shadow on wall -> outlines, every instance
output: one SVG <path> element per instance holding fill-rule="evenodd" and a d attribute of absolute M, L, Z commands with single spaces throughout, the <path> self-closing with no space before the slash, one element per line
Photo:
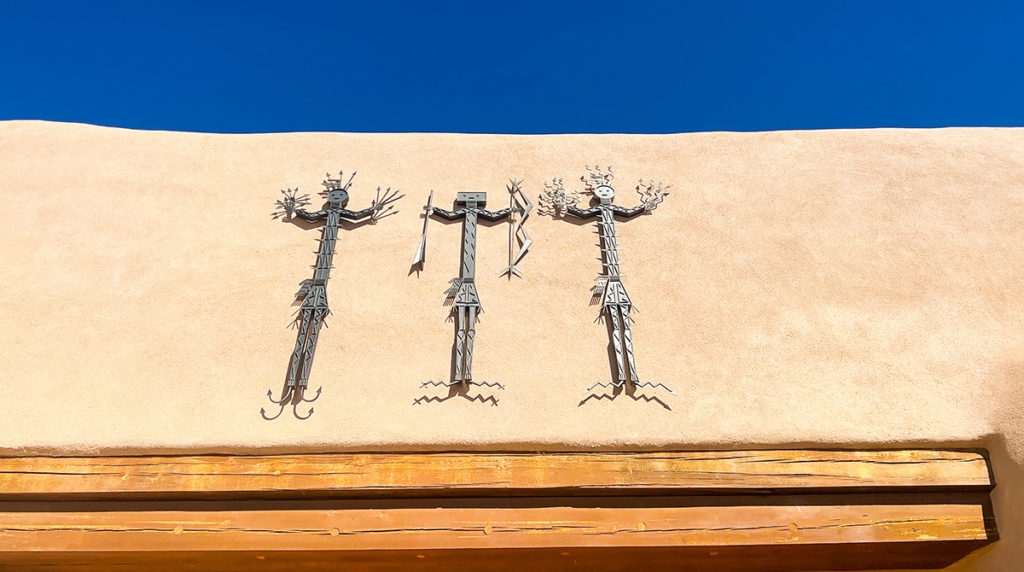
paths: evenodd
<path fill-rule="evenodd" d="M 989 459 L 995 485 L 991 497 L 999 534 L 999 540 L 970 554 L 961 560 L 945 569 L 949 572 L 1020 572 L 1024 559 L 1024 507 L 1024 438 L 1013 445 L 1002 435 L 993 435 L 985 438 L 983 443 L 989 454 Z"/>
<path fill-rule="evenodd" d="M 1024 568 L 1024 361 L 1011 359 L 997 361 L 998 365 L 989 372 L 987 393 L 990 397 L 990 422 L 995 432 L 983 439 L 983 446 L 988 449 L 995 487 L 991 494 L 1000 540 L 970 555 L 947 569 L 951 572 L 1018 572 Z"/>

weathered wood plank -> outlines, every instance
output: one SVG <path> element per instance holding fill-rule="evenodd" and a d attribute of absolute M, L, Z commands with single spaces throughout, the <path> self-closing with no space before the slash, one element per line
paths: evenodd
<path fill-rule="evenodd" d="M 736 572 L 854 571 L 887 569 L 943 569 L 977 546 L 962 542 L 930 542 L 926 549 L 919 543 L 888 544 L 883 547 L 871 544 L 821 545 L 734 546 L 711 549 L 704 547 L 641 548 L 509 549 L 412 551 L 394 550 L 364 551 L 274 551 L 194 552 L 89 552 L 85 558 L 81 552 L 41 552 L 4 555 L 4 569 L 22 572 L 61 571 L 96 572 L 291 572 L 298 570 L 318 572 L 446 572 L 454 570 L 470 570 L 474 572 L 505 572 L 524 569 L 533 572 L 577 570 L 591 572 L 653 570 Z"/>
<path fill-rule="evenodd" d="M 807 492 L 930 490 L 985 491 L 992 487 L 986 459 L 977 452 L 929 450 L 853 451 L 778 450 L 764 451 L 542 454 L 444 453 L 429 454 L 332 454 L 241 456 L 61 457 L 0 457 L 0 499 L 25 498 L 181 498 L 190 496 L 263 498 L 317 496 L 402 496 L 501 495 L 630 494 L 727 492 L 733 494 L 749 491 Z"/>
<path fill-rule="evenodd" d="M 936 542 L 984 542 L 991 539 L 981 506 L 966 504 L 910 505 L 792 506 L 609 508 L 548 507 L 523 509 L 487 508 L 206 511 L 176 511 L 34 512 L 0 513 L 0 553 L 60 550 L 75 552 L 248 551 L 339 551 L 489 549 L 656 547 L 713 547 L 776 545 L 866 544 L 879 545 L 917 543 L 924 549 Z"/>
<path fill-rule="evenodd" d="M 22 512 L 0 512 L 0 565 L 20 570 L 280 570 L 305 569 L 388 570 L 505 569 L 511 568 L 612 570 L 684 566 L 720 570 L 821 570 L 942 567 L 996 538 L 983 495 L 916 495 L 938 491 L 984 492 L 992 488 L 986 458 L 974 452 L 906 450 L 902 451 L 764 451 L 669 453 L 514 454 L 373 454 L 0 459 L 0 500 L 33 500 Z M 551 506 L 555 498 L 527 508 L 469 508 L 457 501 L 437 501 L 442 508 L 412 508 L 426 501 L 332 501 L 337 510 L 300 501 L 266 502 L 249 499 L 323 497 L 556 496 L 614 494 L 615 503 L 570 507 Z M 636 494 L 699 494 L 703 492 L 728 493 L 707 504 L 694 497 L 683 506 L 629 506 Z M 144 499 L 134 510 L 112 510 L 119 505 L 73 509 L 70 502 L 39 505 L 35 501 L 100 500 Z M 744 502 L 744 493 L 791 492 L 814 497 L 790 496 L 778 502 Z M 844 500 L 844 492 L 896 493 L 876 504 Z M 245 499 L 242 503 L 204 502 L 219 497 Z M 173 498 L 203 502 L 174 503 Z"/>

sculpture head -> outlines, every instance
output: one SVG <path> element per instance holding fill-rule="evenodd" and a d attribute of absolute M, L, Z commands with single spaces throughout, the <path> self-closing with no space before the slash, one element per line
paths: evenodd
<path fill-rule="evenodd" d="M 456 204 L 461 204 L 468 208 L 480 208 L 485 206 L 486 202 L 486 192 L 457 192 Z"/>
<path fill-rule="evenodd" d="M 327 199 L 332 207 L 344 207 L 348 203 L 349 197 L 347 192 L 343 189 L 335 189 L 327 191 Z"/>
<path fill-rule="evenodd" d="M 607 204 L 611 203 L 615 195 L 615 189 L 609 185 L 598 185 L 592 191 L 593 195 L 603 204 Z"/>
<path fill-rule="evenodd" d="M 593 168 L 586 166 L 587 174 L 579 178 L 583 182 L 585 188 L 584 192 L 592 194 L 596 200 L 591 203 L 596 202 L 600 204 L 610 204 L 614 197 L 615 191 L 611 184 L 614 177 L 610 166 L 603 170 L 598 166 Z"/>
<path fill-rule="evenodd" d="M 341 182 L 343 173 L 339 170 L 338 178 L 334 178 L 328 173 L 322 184 L 325 188 L 323 194 L 327 199 L 331 207 L 343 207 L 347 205 L 349 197 L 347 191 L 351 185 L 355 175 L 354 171 L 346 184 Z"/>

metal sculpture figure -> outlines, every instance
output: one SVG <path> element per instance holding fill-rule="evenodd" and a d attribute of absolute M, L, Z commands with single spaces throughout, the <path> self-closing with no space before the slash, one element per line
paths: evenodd
<path fill-rule="evenodd" d="M 473 401 L 487 402 L 497 406 L 497 399 L 492 396 L 469 395 L 469 388 L 473 385 L 504 389 L 502 384 L 474 381 L 472 373 L 473 353 L 477 318 L 483 311 L 475 280 L 476 246 L 478 217 L 490 221 L 497 221 L 507 217 L 513 223 L 515 213 L 521 213 L 518 223 L 510 230 L 509 265 L 502 274 L 523 276 L 517 265 L 522 260 L 532 242 L 523 225 L 533 205 L 521 191 L 520 182 L 512 181 L 507 188 L 510 194 L 510 206 L 496 211 L 485 210 L 486 192 L 461 192 L 457 194 L 456 205 L 462 207 L 455 210 L 448 210 L 433 206 L 433 191 L 429 196 L 424 209 L 424 224 L 420 243 L 412 265 L 421 268 L 425 261 L 427 223 L 431 216 L 438 216 L 450 221 L 463 219 L 461 262 L 459 277 L 452 279 L 446 294 L 445 305 L 452 305 L 451 314 L 455 321 L 455 340 L 453 353 L 454 375 L 451 382 L 431 381 L 424 382 L 420 387 L 439 386 L 450 388 L 448 397 L 423 396 L 414 400 L 414 404 L 445 401 L 457 396 Z M 515 242 L 519 245 L 519 251 L 513 254 Z"/>
<path fill-rule="evenodd" d="M 588 394 L 597 387 L 612 388 L 612 394 L 590 394 L 581 401 L 580 405 L 591 399 L 612 399 L 623 393 L 635 400 L 656 401 L 668 410 L 668 405 L 658 398 L 636 393 L 640 387 L 662 388 L 674 394 L 672 390 L 660 383 L 641 382 L 637 370 L 631 329 L 633 304 L 621 280 L 620 263 L 615 222 L 615 215 L 628 218 L 653 211 L 664 199 L 670 187 L 651 181 L 645 182 L 641 179 L 636 189 L 641 199 L 641 205 L 628 208 L 613 204 L 615 189 L 610 185 L 614 177 L 610 166 L 604 172 L 598 166 L 593 169 L 587 166 L 588 175 L 579 177 L 585 187 L 584 193 L 592 194 L 594 198 L 593 207 L 582 209 L 577 206 L 582 193 L 575 191 L 567 195 L 561 178 L 545 184 L 545 189 L 540 198 L 539 214 L 560 218 L 568 214 L 583 220 L 596 217 L 603 265 L 603 271 L 592 290 L 595 299 L 601 302 L 601 313 L 597 320 L 607 319 L 615 360 L 617 378 L 610 383 L 598 382 L 587 388 Z"/>
<path fill-rule="evenodd" d="M 347 183 L 342 184 L 342 172 L 337 179 L 331 178 L 329 172 L 323 183 L 325 190 L 322 194 L 327 200 L 322 209 L 311 213 L 302 208 L 310 203 L 309 195 L 297 196 L 298 188 L 282 190 L 283 198 L 277 201 L 277 209 L 272 215 L 275 219 L 283 217 L 290 221 L 294 215 L 308 222 L 324 221 L 312 279 L 303 280 L 295 299 L 303 299 L 295 321 L 299 329 L 288 369 L 285 385 L 280 400 L 273 399 L 272 390 L 268 390 L 267 395 L 271 402 L 281 407 L 274 416 L 268 416 L 262 407 L 261 414 L 266 420 L 273 420 L 280 416 L 287 404 L 291 402 L 294 416 L 300 419 L 307 419 L 313 414 L 313 408 L 304 416 L 299 415 L 297 408 L 301 402 L 311 403 L 320 396 L 322 388 L 318 388 L 313 399 L 306 399 L 305 393 L 320 331 L 327 316 L 331 314 L 327 298 L 327 286 L 333 259 L 341 219 L 358 220 L 368 217 L 371 224 L 396 213 L 393 203 L 404 196 L 388 188 L 382 192 L 379 186 L 376 197 L 370 207 L 357 211 L 345 209 L 349 200 L 348 191 L 356 173 L 352 173 Z"/>

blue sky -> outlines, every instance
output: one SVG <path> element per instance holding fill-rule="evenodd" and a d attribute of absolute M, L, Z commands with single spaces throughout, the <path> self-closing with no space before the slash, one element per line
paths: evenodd
<path fill-rule="evenodd" d="M 643 2 L 256 2 L 61 2 L 0 0 L 0 119 L 47 119 L 136 128 L 221 132 L 319 131 L 434 131 L 520 133 L 597 132 L 665 132 L 883 127 L 1024 126 L 1024 2 L 771 1 Z"/>

